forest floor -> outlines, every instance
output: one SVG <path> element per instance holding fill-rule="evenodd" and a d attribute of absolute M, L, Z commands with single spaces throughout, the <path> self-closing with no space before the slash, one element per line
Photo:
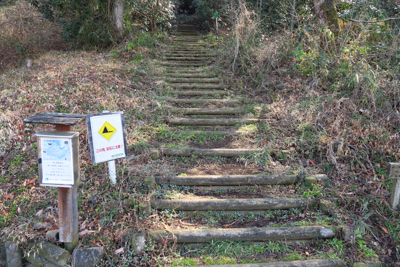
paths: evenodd
<path fill-rule="evenodd" d="M 391 209 L 389 205 L 391 182 L 386 173 L 387 156 L 368 149 L 372 139 L 356 137 L 357 126 L 370 122 L 370 117 L 356 108 L 347 99 L 326 91 L 293 72 L 289 65 L 271 72 L 265 79 L 269 81 L 269 90 L 254 91 L 246 84 L 245 79 L 232 73 L 224 49 L 228 33 L 221 32 L 219 36 L 207 35 L 211 48 L 219 55 L 211 69 L 242 97 L 246 106 L 268 110 L 265 118 L 268 122 L 264 127 L 248 126 L 240 130 L 256 129 L 254 134 L 244 137 L 173 135 L 167 133 L 170 126 L 165 121 L 170 115 L 165 107 L 166 103 L 164 75 L 159 59 L 168 48 L 172 38 L 168 36 L 159 39 L 154 47 L 138 47 L 132 50 L 118 49 L 119 53 L 75 52 L 50 52 L 33 61 L 31 67 L 22 66 L 0 74 L 0 167 L 0 226 L 2 236 L 17 235 L 22 245 L 32 238 L 44 238 L 48 229 L 36 231 L 31 228 L 38 222 L 49 222 L 52 230 L 58 228 L 56 188 L 40 187 L 38 183 L 36 131 L 53 130 L 53 126 L 24 124 L 23 119 L 39 112 L 77 113 L 86 114 L 99 113 L 104 110 L 124 111 L 129 157 L 123 160 L 117 160 L 118 185 L 114 186 L 109 182 L 107 164 L 91 164 L 85 123 L 75 125 L 72 130 L 79 133 L 80 174 L 81 184 L 78 192 L 80 238 L 79 247 L 105 246 L 107 254 L 103 266 L 176 266 L 185 265 L 258 262 L 270 260 L 293 260 L 322 257 L 343 258 L 349 264 L 361 261 L 381 262 L 389 266 L 400 266 L 400 217 L 398 211 Z M 148 187 L 142 180 L 158 174 L 185 175 L 278 172 L 293 172 L 306 171 L 309 175 L 323 173 L 329 176 L 329 184 L 310 187 L 300 184 L 286 188 L 264 188 L 256 187 L 234 192 L 236 197 L 264 195 L 263 190 L 273 190 L 284 197 L 295 193 L 306 197 L 329 198 L 334 200 L 338 208 L 335 214 L 321 218 L 316 210 L 308 209 L 286 212 L 280 211 L 268 216 L 256 214 L 243 215 L 212 212 L 205 216 L 195 214 L 189 217 L 170 211 L 159 211 L 148 217 L 139 215 L 135 209 L 136 205 L 167 194 L 178 198 L 181 192 L 202 196 L 224 198 L 227 189 L 195 192 L 190 188 Z M 312 223 L 355 226 L 358 231 L 356 244 L 351 246 L 336 239 L 324 244 L 317 242 L 305 245 L 272 242 L 260 244 L 230 242 L 212 243 L 203 248 L 188 248 L 149 241 L 145 253 L 138 257 L 131 249 L 131 240 L 125 236 L 127 228 L 136 232 L 154 229 L 222 226 L 255 226 L 276 223 L 286 225 L 291 221 L 303 226 Z M 151 148 L 186 147 L 195 145 L 200 148 L 217 147 L 258 147 L 266 151 L 261 156 L 232 158 L 162 157 L 156 160 L 150 159 Z M 344 133 L 348 147 L 341 147 L 329 130 L 337 122 L 336 117 L 350 115 L 353 126 L 349 133 Z M 334 103 L 334 110 L 326 110 L 321 104 L 328 100 Z M 316 112 L 323 115 L 318 125 L 313 123 Z M 332 156 L 338 149 L 342 149 L 340 158 Z"/>

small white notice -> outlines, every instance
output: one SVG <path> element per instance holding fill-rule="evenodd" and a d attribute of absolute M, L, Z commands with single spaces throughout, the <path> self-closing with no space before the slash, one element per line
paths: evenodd
<path fill-rule="evenodd" d="M 86 119 L 88 128 L 90 146 L 92 163 L 96 164 L 126 157 L 127 153 L 126 143 L 125 126 L 123 115 L 123 112 L 114 112 L 110 113 L 104 113 L 88 115 Z"/>
<path fill-rule="evenodd" d="M 79 184 L 79 165 L 78 158 L 79 160 L 78 151 L 79 143 L 78 139 L 79 133 L 63 131 L 43 131 L 36 133 L 38 148 L 39 183 L 41 186 L 62 187 L 71 188 Z"/>
<path fill-rule="evenodd" d="M 41 138 L 42 172 L 42 183 L 47 184 L 58 184 L 73 185 L 74 183 L 73 167 L 72 150 L 72 140 L 43 138 Z"/>

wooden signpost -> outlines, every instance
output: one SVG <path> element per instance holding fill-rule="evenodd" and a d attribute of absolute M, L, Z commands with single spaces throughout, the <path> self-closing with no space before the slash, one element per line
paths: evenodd
<path fill-rule="evenodd" d="M 27 123 L 49 124 L 57 126 L 54 132 L 48 131 L 38 133 L 39 163 L 40 184 L 43 186 L 49 186 L 58 187 L 59 221 L 59 235 L 60 241 L 64 243 L 65 248 L 71 252 L 77 245 L 79 241 L 78 228 L 78 212 L 77 189 L 79 183 L 78 140 L 79 133 L 70 132 L 72 126 L 84 119 L 86 115 L 78 114 L 50 113 L 40 113 L 23 120 Z M 57 149 L 55 145 L 59 145 L 63 153 L 54 153 L 49 155 L 50 149 Z"/>
<path fill-rule="evenodd" d="M 393 179 L 393 182 L 391 195 L 391 199 L 390 203 L 393 209 L 396 209 L 400 203 L 400 163 L 389 163 L 388 170 L 389 175 L 388 176 Z"/>

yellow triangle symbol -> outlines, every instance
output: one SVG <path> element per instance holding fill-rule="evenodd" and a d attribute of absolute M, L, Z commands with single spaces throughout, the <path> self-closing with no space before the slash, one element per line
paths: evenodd
<path fill-rule="evenodd" d="M 98 132 L 99 134 L 109 141 L 116 131 L 117 129 L 111 125 L 111 124 L 106 121 L 103 125 Z"/>

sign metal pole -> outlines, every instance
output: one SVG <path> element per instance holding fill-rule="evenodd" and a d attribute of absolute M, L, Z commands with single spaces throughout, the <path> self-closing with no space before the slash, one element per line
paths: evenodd
<path fill-rule="evenodd" d="M 108 161 L 108 167 L 110 179 L 113 184 L 116 185 L 116 171 L 115 160 L 110 160 L 112 161 Z M 105 110 L 104 109 L 103 113 L 108 113 L 111 111 Z"/>

